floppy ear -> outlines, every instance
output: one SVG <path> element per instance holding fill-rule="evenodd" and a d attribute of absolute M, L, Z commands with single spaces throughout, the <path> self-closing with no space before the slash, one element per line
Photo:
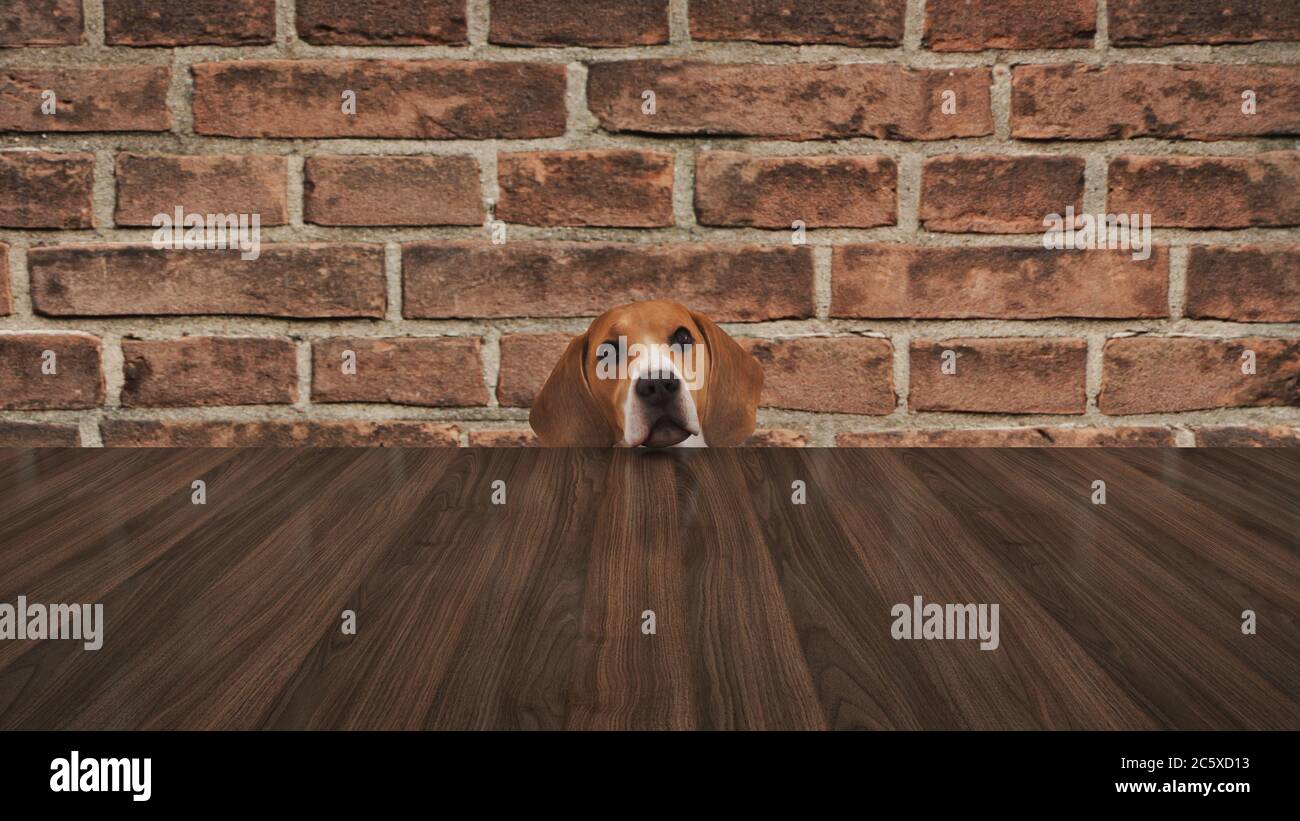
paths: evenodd
<path fill-rule="evenodd" d="M 544 447 L 608 447 L 615 443 L 616 435 L 609 423 L 600 412 L 588 384 L 585 368 L 587 334 L 583 333 L 571 340 L 560 360 L 555 366 L 532 405 L 529 418 L 530 425 Z"/>
<path fill-rule="evenodd" d="M 752 435 L 756 424 L 756 412 L 763 383 L 763 373 L 758 361 L 710 319 L 696 312 L 691 312 L 691 316 L 704 335 L 710 363 L 703 404 L 700 416 L 705 441 L 711 447 L 740 445 Z"/>

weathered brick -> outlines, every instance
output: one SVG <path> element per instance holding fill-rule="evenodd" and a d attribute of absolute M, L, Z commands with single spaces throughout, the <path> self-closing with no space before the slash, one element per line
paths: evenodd
<path fill-rule="evenodd" d="M 1118 427 L 1079 416 L 960 421 L 931 412 L 1089 414 L 1084 343 L 1010 325 L 1049 320 L 1167 320 L 1172 297 L 1188 327 L 1129 330 L 1207 334 L 1223 323 L 1300 323 L 1300 243 L 1251 236 L 1183 251 L 1172 296 L 1168 244 L 1138 261 L 1126 250 L 1048 251 L 1035 242 L 973 244 L 919 231 L 1040 235 L 1044 215 L 1083 207 L 1084 160 L 1027 143 L 963 148 L 958 139 L 993 136 L 991 60 L 917 60 L 902 51 L 886 62 L 834 59 L 835 46 L 902 46 L 907 8 L 926 18 L 910 36 L 935 53 L 1092 47 L 1100 5 L 1114 46 L 1206 45 L 1195 57 L 1169 50 L 1158 63 L 1086 59 L 1060 51 L 1063 66 L 1011 59 L 1010 138 L 1016 140 L 1240 140 L 1222 151 L 1106 150 L 1107 212 L 1151 215 L 1156 228 L 1284 233 L 1300 224 L 1300 151 L 1282 141 L 1300 135 L 1300 67 L 1279 44 L 1238 60 L 1215 44 L 1300 41 L 1300 6 L 1280 0 L 1067 0 L 1048 7 L 1037 0 L 689 0 L 674 7 L 695 45 L 668 58 L 581 59 L 574 47 L 645 47 L 669 43 L 669 0 L 479 0 L 491 52 L 435 61 L 400 46 L 468 45 L 469 0 L 295 0 L 296 21 L 278 20 L 275 0 L 104 1 L 99 23 L 109 47 L 278 44 L 191 67 L 193 83 L 174 83 L 165 52 L 131 48 L 90 60 L 39 46 L 85 43 L 82 0 L 11 0 L 0 23 L 0 47 L 32 45 L 0 73 L 0 229 L 80 231 L 97 227 L 96 162 L 89 148 L 117 153 L 115 225 L 147 229 L 157 213 L 256 213 L 275 239 L 292 240 L 291 211 L 313 238 L 349 240 L 357 227 L 465 226 L 418 243 L 393 231 L 384 244 L 267 244 L 256 261 L 229 251 L 153 251 L 141 229 L 134 245 L 53 245 L 0 241 L 0 318 L 0 351 L 19 351 L 15 337 L 79 340 L 77 382 L 55 390 L 0 367 L 0 409 L 103 408 L 103 360 L 95 336 L 28 330 L 30 324 L 87 328 L 82 316 L 108 322 L 127 345 L 207 345 L 190 339 L 142 344 L 134 335 L 158 335 L 152 316 L 217 317 L 193 334 L 273 336 L 291 351 L 275 379 L 204 365 L 201 356 L 137 359 L 122 400 L 163 407 L 251 401 L 284 407 L 283 421 L 197 421 L 200 414 L 109 410 L 100 434 L 130 444 L 459 444 L 462 431 L 444 422 L 359 420 L 342 402 L 474 408 L 470 444 L 534 443 L 523 416 L 582 318 L 626 301 L 674 297 L 721 322 L 796 321 L 728 329 L 769 359 L 764 405 L 798 413 L 881 414 L 890 430 L 840 434 L 839 444 L 954 445 L 1173 445 L 1173 428 L 1193 430 L 1199 444 L 1297 444 L 1298 339 L 1258 325 L 1257 376 L 1240 375 L 1240 339 L 1116 337 L 1098 352 L 1099 406 Z M 372 157 L 313 142 L 195 147 L 129 135 L 85 146 L 67 134 L 172 130 L 209 138 L 501 140 L 454 156 L 375 143 Z M 909 200 L 918 216 L 886 244 L 834 243 L 831 249 L 708 239 L 713 228 L 868 229 L 896 225 Z M 77 444 L 76 422 L 5 412 L 0 444 Z M 652 137 L 572 142 L 566 101 L 575 58 L 587 75 L 586 103 L 603 133 Z M 949 321 L 943 331 L 912 329 L 893 341 L 829 330 L 815 320 Z M 488 149 L 496 218 L 512 224 L 507 244 L 469 237 L 487 218 L 479 163 Z M 385 319 L 398 263 L 403 319 L 457 320 L 455 330 L 310 320 Z M 312 341 L 316 411 L 292 409 L 303 338 Z M 857 140 L 951 140 L 907 167 L 897 154 Z M 694 198 L 694 242 L 651 241 L 675 220 L 685 195 Z M 501 321 L 495 398 L 488 394 L 482 320 Z M 747 445 L 826 443 L 822 432 L 763 428 Z M 225 315 L 309 320 L 269 330 L 223 328 Z M 933 345 L 970 343 L 954 377 L 942 377 Z M 694 191 L 675 191 L 674 159 L 693 150 Z M 320 46 L 388 46 L 383 59 L 354 59 Z M 345 377 L 332 360 L 346 344 L 361 355 L 361 373 Z M 514 318 L 563 319 L 564 333 L 515 329 Z M 570 237 L 516 226 L 636 229 Z M 817 152 L 743 140 L 836 140 Z M 910 344 L 910 377 L 892 385 L 901 338 Z M 1269 412 L 1227 411 L 1207 424 L 1183 411 L 1262 406 Z M 170 119 L 176 85 L 194 115 Z M 58 115 L 39 113 L 44 90 L 57 93 Z M 344 91 L 357 93 L 357 114 L 341 112 Z M 898 388 L 918 415 L 897 417 Z M 63 133 L 58 146 L 36 146 L 35 135 Z M 507 55 L 499 46 L 565 47 Z M 1241 111 L 1245 91 L 1254 92 L 1255 114 Z M 654 91 L 655 112 L 643 113 L 644 91 Z M 302 192 L 287 171 L 301 162 Z"/>
<path fill-rule="evenodd" d="M 988 49 L 1032 49 L 1091 48 L 1096 28 L 1096 0 L 1060 0 L 1049 5 L 1039 0 L 930 0 L 926 3 L 923 44 L 934 51 L 973 52 Z"/>
<path fill-rule="evenodd" d="M 304 169 L 304 220 L 316 224 L 338 226 L 390 225 L 399 226 L 448 225 L 478 225 L 484 221 L 478 161 L 468 156 L 315 156 L 307 158 Z"/>
<path fill-rule="evenodd" d="M 1300 134 L 1300 65 L 1213 64 L 1209 63 L 1099 65 L 1095 64 L 1019 65 L 1012 70 L 1011 136 L 1022 139 L 1127 139 L 1137 137 L 1208 140 Z M 1254 90 L 1258 102 L 1255 115 L 1243 114 L 1243 90 Z"/>
<path fill-rule="evenodd" d="M 296 27 L 299 38 L 317 45 L 396 45 L 467 44 L 467 25 L 466 0 L 296 0 Z"/>
<path fill-rule="evenodd" d="M 171 128 L 171 117 L 166 100 L 172 70 L 166 66 L 110 66 L 112 67 L 0 68 L 0 99 L 7 101 L 0 109 L 0 132 L 83 132 L 166 131 Z M 47 115 L 42 112 L 44 91 L 53 91 L 55 95 L 55 114 Z"/>
<path fill-rule="evenodd" d="M 803 337 L 772 340 L 744 339 L 741 344 L 760 362 L 764 375 L 764 384 L 760 406 L 809 411 L 882 415 L 893 412 L 896 404 L 892 368 L 893 346 L 888 340 L 856 336 L 844 337 Z"/>
<path fill-rule="evenodd" d="M 94 155 L 85 153 L 61 153 L 9 151 L 0 153 L 0 227 L 38 229 L 73 229 L 94 227 L 93 198 Z"/>
<path fill-rule="evenodd" d="M 1300 430 L 1280 425 L 1260 427 L 1234 426 L 1192 427 L 1196 444 L 1199 447 L 1300 447 Z"/>
<path fill-rule="evenodd" d="M 525 139 L 563 135 L 566 125 L 566 69 L 565 65 L 512 62 L 375 60 L 247 60 L 194 64 L 194 128 L 198 134 L 243 137 L 378 137 L 444 139 Z M 343 93 L 356 92 L 356 114 L 343 113 Z"/>
<path fill-rule="evenodd" d="M 322 420 L 241 422 L 237 421 L 198 421 L 192 422 L 125 420 L 106 420 L 100 423 L 101 440 L 108 447 L 457 447 L 460 433 L 456 426 L 444 423 L 420 421 L 344 421 Z"/>
<path fill-rule="evenodd" d="M 1044 229 L 1044 217 L 1049 214 L 1063 214 L 1068 205 L 1081 213 L 1083 204 L 1085 161 L 1079 157 L 949 155 L 929 158 L 924 162 L 919 217 L 927 230 L 951 232 L 1006 233 L 1041 233 Z"/>
<path fill-rule="evenodd" d="M 488 396 L 484 382 L 480 339 L 476 337 L 333 338 L 313 342 L 312 401 L 317 402 L 359 402 L 430 406 L 481 406 L 487 403 Z M 344 364 L 355 364 L 355 373 L 345 373 Z"/>
<path fill-rule="evenodd" d="M 276 404 L 291 404 L 297 400 L 297 370 L 295 346 L 287 339 L 235 337 L 187 337 L 167 340 L 122 340 L 124 382 L 121 397 L 122 407 L 209 406 Z"/>
<path fill-rule="evenodd" d="M 669 43 L 668 0 L 586 0 L 580 3 L 556 3 L 552 0 L 492 0 L 489 31 L 489 42 L 502 45 L 607 47 L 664 44 Z"/>
<path fill-rule="evenodd" d="M 1225 407 L 1300 405 L 1300 339 L 1246 337 L 1229 339 L 1182 337 L 1124 337 L 1109 339 L 1103 348 L 1103 379 L 1097 405 L 1103 413 L 1113 415 L 1197 410 Z M 1242 373 L 1247 349 L 1255 354 L 1255 374 Z"/>
<path fill-rule="evenodd" d="M 272 44 L 276 38 L 275 0 L 186 0 L 182 2 L 159 2 L 155 0 L 104 0 L 104 34 L 107 45 L 158 46 L 225 45 L 231 46 Z"/>
<path fill-rule="evenodd" d="M 78 447 L 80 443 L 79 427 L 55 424 L 0 421 L 0 448 L 67 447 Z"/>
<path fill-rule="evenodd" d="M 990 100 L 991 70 L 984 68 L 915 69 L 889 64 L 725 64 L 671 59 L 604 62 L 590 65 L 588 77 L 588 105 L 606 131 L 702 135 L 747 135 L 799 140 L 860 137 L 933 140 L 993 134 Z M 956 94 L 957 114 L 941 112 L 945 90 Z M 643 113 L 643 91 L 655 92 L 655 114 Z"/>
<path fill-rule="evenodd" d="M 808 443 L 808 436 L 806 432 L 786 429 L 760 429 L 755 431 L 753 435 L 742 444 L 743 447 L 806 447 Z"/>
<path fill-rule="evenodd" d="M 703 225 L 742 226 L 790 229 L 794 220 L 802 220 L 806 227 L 872 227 L 896 224 L 897 165 L 893 159 L 882 156 L 767 157 L 727 151 L 704 151 L 696 156 L 695 209 L 698 221 Z"/>
<path fill-rule="evenodd" d="M 636 244 L 545 242 L 513 242 L 500 245 L 472 242 L 417 242 L 403 245 L 403 314 L 408 318 L 561 317 L 597 315 L 619 303 L 664 298 L 675 299 L 722 322 L 812 317 L 815 311 L 812 248 L 726 244 Z"/>
<path fill-rule="evenodd" d="M 497 397 L 499 404 L 505 407 L 529 407 L 554 367 L 559 361 L 573 335 L 565 333 L 538 333 L 534 334 L 506 334 L 500 338 L 500 367 L 497 389 Z"/>
<path fill-rule="evenodd" d="M 711 41 L 741 40 L 770 43 L 811 44 L 837 44 L 855 46 L 896 46 L 902 43 L 907 0 L 822 0 L 818 2 L 803 0 L 692 0 L 688 6 L 691 39 Z"/>
<path fill-rule="evenodd" d="M 12 313 L 13 309 L 9 267 L 9 245 L 0 241 L 0 317 Z"/>
<path fill-rule="evenodd" d="M 1182 44 L 1216 44 L 1300 40 L 1300 5 L 1293 0 L 1108 0 L 1109 42 L 1117 46 L 1158 46 Z"/>
<path fill-rule="evenodd" d="M 1079 428 L 1074 427 L 1034 427 L 1022 428 L 924 429 L 841 433 L 836 436 L 836 445 L 843 447 L 1175 447 L 1176 443 L 1173 431 L 1162 427 Z"/>
<path fill-rule="evenodd" d="M 242 260 L 240 251 L 156 251 L 149 245 L 115 245 L 33 247 L 28 254 L 33 306 L 38 314 L 53 316 L 113 316 L 209 314 L 311 318 L 348 317 L 383 318 L 386 305 L 383 246 L 356 244 L 292 244 L 263 246 L 258 260 Z"/>
<path fill-rule="evenodd" d="M 1151 318 L 1168 316 L 1168 248 L 1155 245 L 1148 260 L 1135 260 L 1130 250 L 1049 250 L 1038 247 L 981 246 L 941 247 L 874 244 L 835 246 L 832 257 L 831 316 L 855 318 L 970 318 L 1037 319 L 1059 317 L 1120 318 L 1134 317 Z"/>
<path fill-rule="evenodd" d="M 86 409 L 103 404 L 105 387 L 101 364 L 101 344 L 99 338 L 84 333 L 0 332 L 0 410 Z M 46 351 L 53 352 L 53 357 L 47 357 Z"/>
<path fill-rule="evenodd" d="M 1281 151 L 1242 157 L 1186 157 L 1120 156 L 1112 160 L 1109 172 L 1108 211 L 1122 213 L 1150 213 L 1155 227 L 1208 228 L 1237 228 L 1300 225 L 1300 152 Z"/>
<path fill-rule="evenodd" d="M 540 447 L 540 442 L 536 435 L 529 429 L 490 429 L 484 430 L 470 431 L 468 435 L 468 446 L 473 447 Z"/>
<path fill-rule="evenodd" d="M 670 153 L 634 150 L 584 150 L 580 151 L 549 151 L 500 154 L 498 160 L 498 182 L 500 194 L 495 213 L 499 220 L 530 225 L 560 226 L 660 227 L 673 225 L 673 180 L 674 158 Z"/>
<path fill-rule="evenodd" d="M 1086 405 L 1085 383 L 1087 345 L 1084 339 L 1062 338 L 958 338 L 943 340 L 918 339 L 912 342 L 911 349 L 909 408 L 914 411 L 943 411 L 1030 414 L 1082 414 Z M 956 373 L 942 373 L 945 351 L 956 352 Z"/>
<path fill-rule="evenodd" d="M 282 225 L 288 222 L 287 193 L 287 161 L 284 157 L 251 155 L 156 156 L 123 153 L 116 157 L 117 196 L 115 218 L 117 225 L 149 226 L 157 213 L 172 215 L 178 206 L 188 213 L 211 214 L 258 214 L 261 226 Z"/>
<path fill-rule="evenodd" d="M 1300 245 L 1267 245 L 1224 247 L 1193 246 L 1189 252 L 1186 276 L 1186 315 L 1195 318 L 1209 318 L 1248 322 L 1300 322 Z"/>
<path fill-rule="evenodd" d="M 83 0 L 11 0 L 6 6 L 4 19 L 0 24 L 0 47 L 31 45 L 52 46 L 81 44 L 84 40 Z"/>

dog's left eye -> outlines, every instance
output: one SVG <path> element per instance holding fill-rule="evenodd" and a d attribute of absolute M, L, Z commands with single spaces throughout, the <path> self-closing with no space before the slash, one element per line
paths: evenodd
<path fill-rule="evenodd" d="M 684 327 L 679 327 L 672 335 L 669 340 L 670 344 L 678 345 L 682 347 L 691 346 L 694 342 L 694 338 L 690 331 Z"/>

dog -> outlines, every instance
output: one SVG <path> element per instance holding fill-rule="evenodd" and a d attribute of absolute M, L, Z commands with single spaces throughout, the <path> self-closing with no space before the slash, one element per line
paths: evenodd
<path fill-rule="evenodd" d="M 585 333 L 572 339 L 533 403 L 528 421 L 544 447 L 608 447 L 735 446 L 747 441 L 755 429 L 757 407 L 764 377 L 759 362 L 707 317 L 671 300 L 654 300 L 618 306 L 597 317 Z"/>

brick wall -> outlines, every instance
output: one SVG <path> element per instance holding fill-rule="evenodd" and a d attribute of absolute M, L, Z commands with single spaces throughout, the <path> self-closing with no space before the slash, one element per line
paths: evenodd
<path fill-rule="evenodd" d="M 717 318 L 765 364 L 759 443 L 902 445 L 1063 444 L 1300 444 L 1300 4 L 1290 0 L 194 0 L 9 0 L 0 40 L 0 445 L 317 444 L 517 444 L 527 442 L 527 406 L 565 340 L 613 303 L 673 296 Z M 1124 250 L 1045 251 L 1042 218 L 1065 209 L 1150 213 L 1156 247 L 1145 261 Z M 263 246 L 255 261 L 227 251 L 154 251 L 152 218 L 181 206 L 188 212 L 259 213 Z M 344 351 L 356 356 L 357 374 L 341 373 Z M 42 113 L 45 90 L 55 92 L 56 114 Z M 355 92 L 356 113 L 342 111 L 342 92 Z M 793 221 L 806 225 L 806 244 L 794 243 Z"/>

